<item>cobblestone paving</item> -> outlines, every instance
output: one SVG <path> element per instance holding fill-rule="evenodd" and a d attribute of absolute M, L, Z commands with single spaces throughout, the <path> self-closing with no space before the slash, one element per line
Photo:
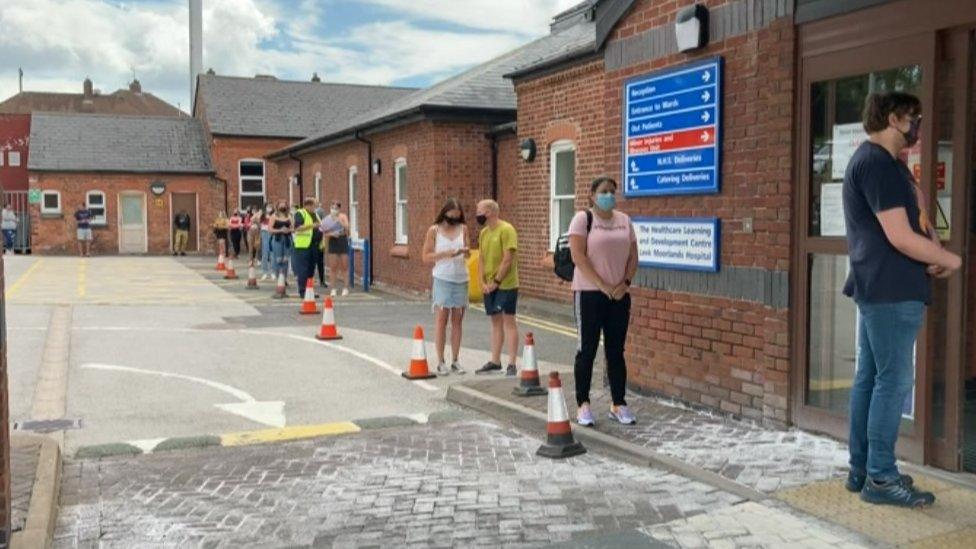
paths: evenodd
<path fill-rule="evenodd" d="M 13 434 L 11 438 L 10 456 L 11 478 L 11 531 L 19 531 L 24 529 L 35 477 L 41 447 L 40 443 L 18 441 L 17 435 Z"/>
<path fill-rule="evenodd" d="M 623 464 L 591 453 L 566 461 L 552 461 L 534 456 L 540 441 L 491 422 L 467 421 L 444 425 L 370 431 L 345 437 L 241 448 L 222 448 L 65 463 L 61 507 L 55 539 L 55 547 L 168 547 L 313 546 L 318 547 L 539 546 L 589 535 L 647 527 L 727 507 L 740 499 L 697 482 L 657 470 Z"/>
<path fill-rule="evenodd" d="M 796 430 L 777 430 L 715 414 L 695 410 L 656 398 L 629 394 L 626 401 L 638 418 L 637 426 L 623 426 L 606 419 L 610 404 L 609 391 L 599 386 L 600 375 L 595 372 L 591 400 L 599 431 L 608 433 L 630 442 L 683 460 L 765 493 L 772 493 L 781 489 L 803 485 L 816 481 L 841 477 L 847 473 L 847 446 L 831 439 Z M 485 393 L 542 411 L 546 411 L 546 398 L 518 398 L 510 393 L 514 382 L 508 380 L 488 380 L 472 382 L 470 386 Z M 571 414 L 575 414 L 572 398 L 573 376 L 563 375 L 563 384 L 567 391 Z"/>

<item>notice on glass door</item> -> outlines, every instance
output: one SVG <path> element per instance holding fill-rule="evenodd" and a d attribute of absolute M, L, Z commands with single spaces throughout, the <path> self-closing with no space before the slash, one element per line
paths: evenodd
<path fill-rule="evenodd" d="M 846 236 L 846 229 L 844 217 L 842 195 L 843 183 L 826 183 L 821 186 L 820 205 L 820 236 L 831 237 L 829 236 L 840 237 Z"/>

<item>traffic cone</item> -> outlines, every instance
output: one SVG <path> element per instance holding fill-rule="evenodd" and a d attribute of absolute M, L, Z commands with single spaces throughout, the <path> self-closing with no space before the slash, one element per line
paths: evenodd
<path fill-rule="evenodd" d="M 426 350 L 424 340 L 423 328 L 419 325 L 415 327 L 414 336 L 412 357 L 408 371 L 401 373 L 403 377 L 413 380 L 434 378 L 437 376 L 429 372 L 429 367 L 426 355 Z"/>
<path fill-rule="evenodd" d="M 257 282 L 255 265 L 252 259 L 249 264 L 248 273 L 248 279 L 245 285 L 245 289 L 251 290 L 255 290 L 259 289 L 258 282 Z"/>
<path fill-rule="evenodd" d="M 551 372 L 549 376 L 548 407 L 547 440 L 537 451 L 537 455 L 557 459 L 569 457 L 585 453 L 586 449 L 578 442 L 574 438 L 558 372 Z"/>
<path fill-rule="evenodd" d="M 301 306 L 300 314 L 304 315 L 317 314 L 318 312 L 315 300 L 315 295 L 314 282 L 312 278 L 308 278 L 304 295 L 304 299 Z"/>
<path fill-rule="evenodd" d="M 285 277 L 284 273 L 279 273 L 277 280 L 275 293 L 273 296 L 274 299 L 282 299 L 286 297 L 286 288 Z"/>
<path fill-rule="evenodd" d="M 225 246 L 222 240 L 219 243 L 219 247 L 218 258 L 216 268 L 217 271 L 225 271 Z"/>
<path fill-rule="evenodd" d="M 534 337 L 532 332 L 526 334 L 522 358 L 523 368 L 521 372 L 519 385 L 513 389 L 513 394 L 517 396 L 537 396 L 546 394 L 546 390 L 541 387 L 534 349 Z"/>
<path fill-rule="evenodd" d="M 238 279 L 238 275 L 236 273 L 233 263 L 233 259 L 227 259 L 226 269 L 224 279 L 231 280 Z"/>
<path fill-rule="evenodd" d="M 323 309 L 322 322 L 319 333 L 315 337 L 320 340 L 338 340 L 343 338 L 338 333 L 334 317 L 333 302 L 331 297 L 326 297 L 323 304 Z"/>

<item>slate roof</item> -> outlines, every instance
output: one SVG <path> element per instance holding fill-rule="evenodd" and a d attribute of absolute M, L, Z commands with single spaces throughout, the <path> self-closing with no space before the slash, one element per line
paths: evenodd
<path fill-rule="evenodd" d="M 126 89 L 121 89 L 107 95 L 95 95 L 87 97 L 83 94 L 27 91 L 14 95 L 0 103 L 0 113 L 14 113 L 27 114 L 37 112 L 63 112 L 163 116 L 187 116 L 182 111 L 148 92 L 136 92 Z"/>
<path fill-rule="evenodd" d="M 197 106 L 202 108 L 211 132 L 216 135 L 275 137 L 300 139 L 319 133 L 330 126 L 415 92 L 416 88 L 393 87 L 282 80 L 262 76 L 251 78 L 201 74 L 198 81 Z"/>
<path fill-rule="evenodd" d="M 213 169 L 202 126 L 199 120 L 188 117 L 167 117 L 50 113 L 35 113 L 32 117 L 28 169 L 38 171 L 95 171 L 151 173 L 212 173 Z"/>
<path fill-rule="evenodd" d="M 575 50 L 584 45 L 592 46 L 595 34 L 594 25 L 588 21 L 559 30 L 432 86 L 415 92 L 398 100 L 354 118 L 343 120 L 310 137 L 275 152 L 270 156 L 278 156 L 310 147 L 320 143 L 341 139 L 359 130 L 364 130 L 410 114 L 436 110 L 475 111 L 491 111 L 509 114 L 513 120 L 517 106 L 514 87 L 511 81 L 505 78 L 506 74 L 520 67 L 565 51 Z"/>

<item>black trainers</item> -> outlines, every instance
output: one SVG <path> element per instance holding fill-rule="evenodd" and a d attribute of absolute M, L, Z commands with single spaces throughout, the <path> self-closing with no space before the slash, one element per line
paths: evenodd
<path fill-rule="evenodd" d="M 502 365 L 495 363 L 489 361 L 480 368 L 475 371 L 475 374 L 481 375 L 484 374 L 489 374 L 502 371 Z"/>
<path fill-rule="evenodd" d="M 866 474 L 862 473 L 855 473 L 850 471 L 845 484 L 845 488 L 850 492 L 854 493 L 858 493 L 862 491 L 864 487 L 866 479 Z M 903 474 L 901 476 L 902 481 L 908 488 L 912 488 L 914 485 L 913 477 Z"/>
<path fill-rule="evenodd" d="M 517 375 L 517 369 L 515 364 L 509 364 L 507 367 L 506 372 L 506 376 L 511 377 L 513 377 Z"/>
<path fill-rule="evenodd" d="M 880 484 L 868 478 L 860 495 L 860 500 L 874 504 L 914 508 L 918 508 L 932 505 L 936 499 L 933 493 L 917 490 L 913 487 L 906 486 L 902 479 Z"/>

